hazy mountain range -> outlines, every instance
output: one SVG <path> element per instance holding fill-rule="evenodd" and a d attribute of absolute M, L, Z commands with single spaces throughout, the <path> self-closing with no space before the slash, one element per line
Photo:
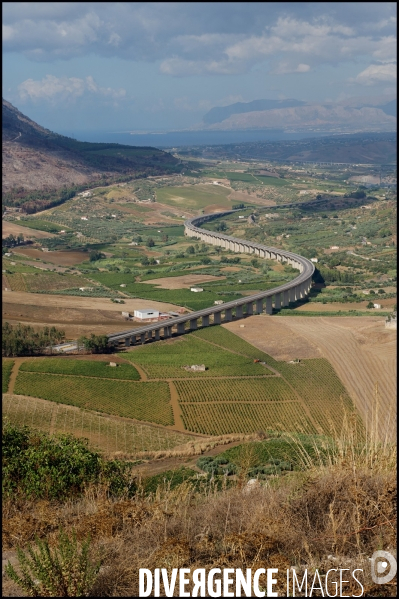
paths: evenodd
<path fill-rule="evenodd" d="M 392 131 L 396 131 L 396 98 L 389 96 L 380 96 L 372 98 L 351 98 L 340 102 L 312 103 L 292 99 L 280 100 L 258 100 L 247 103 L 237 103 L 222 107 L 215 107 L 205 114 L 198 129 L 217 130 L 261 129 L 275 128 L 300 131 L 319 130 L 329 132 Z"/>

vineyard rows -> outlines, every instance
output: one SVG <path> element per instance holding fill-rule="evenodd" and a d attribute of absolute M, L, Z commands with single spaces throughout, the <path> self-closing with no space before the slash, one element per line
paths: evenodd
<path fill-rule="evenodd" d="M 239 402 L 268 402 L 291 401 L 295 398 L 292 391 L 285 381 L 277 377 L 270 377 L 266 379 L 245 379 L 186 381 L 175 381 L 175 385 L 179 394 L 180 402 Z"/>
<path fill-rule="evenodd" d="M 18 374 L 13 393 L 45 399 L 56 402 L 130 418 L 152 422 L 163 425 L 174 425 L 172 409 L 170 405 L 170 395 L 168 383 L 156 382 L 141 383 L 102 379 L 87 379 L 80 377 L 34 373 L 21 371 Z"/>
<path fill-rule="evenodd" d="M 199 338 L 213 343 L 221 347 L 247 356 L 255 359 L 259 359 L 276 368 L 279 363 L 270 356 L 250 344 L 228 330 L 220 326 L 213 326 L 215 327 L 203 328 L 193 333 L 193 335 Z"/>
<path fill-rule="evenodd" d="M 257 404 L 244 402 L 228 403 L 180 403 L 183 421 L 187 430 L 204 434 L 217 435 L 235 433 L 250 433 L 258 431 L 277 430 L 293 432 L 316 433 L 315 429 L 304 413 L 303 407 L 299 401 L 290 402 L 270 402 L 262 404 Z"/>
<path fill-rule="evenodd" d="M 27 287 L 25 279 L 23 274 L 18 272 L 19 273 L 7 274 L 7 278 L 8 284 L 10 287 L 12 291 L 24 292 L 28 290 Z"/>
<path fill-rule="evenodd" d="M 53 358 L 50 360 L 45 358 L 26 361 L 22 363 L 19 370 L 27 372 L 36 372 L 58 374 L 86 376 L 102 378 L 106 378 L 132 380 L 140 380 L 140 376 L 136 369 L 131 365 L 127 364 L 120 364 L 115 367 L 111 367 L 108 362 L 100 362 L 88 360 L 73 360 L 58 358 Z"/>
<path fill-rule="evenodd" d="M 3 417 L 13 424 L 26 425 L 46 432 L 61 433 L 69 433 L 79 437 L 89 438 L 90 445 L 108 453 L 117 451 L 132 454 L 143 451 L 154 451 L 170 449 L 193 440 L 191 436 L 180 434 L 164 429 L 118 420 L 61 404 L 56 404 L 38 399 L 12 396 L 3 396 Z"/>
<path fill-rule="evenodd" d="M 192 377 L 205 378 L 211 376 L 259 376 L 272 374 L 264 366 L 247 357 L 237 355 L 204 342 L 193 335 L 188 335 L 169 344 L 167 350 L 162 342 L 140 347 L 131 352 L 119 355 L 133 361 L 142 367 L 147 373 L 150 378 L 181 378 Z M 204 364 L 208 369 L 204 372 L 196 372 L 186 371 L 181 367 L 194 364 Z"/>
<path fill-rule="evenodd" d="M 14 364 L 14 360 L 8 359 L 2 359 L 2 393 L 7 393 L 12 369 Z"/>

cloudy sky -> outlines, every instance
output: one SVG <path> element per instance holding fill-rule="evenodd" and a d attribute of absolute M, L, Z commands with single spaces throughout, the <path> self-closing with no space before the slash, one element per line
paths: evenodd
<path fill-rule="evenodd" d="M 120 3 L 74 2 L 44 3 L 4 2 L 3 7 L 3 96 L 23 112 L 44 126 L 57 131 L 112 131 L 180 129 L 194 126 L 211 107 L 258 99 L 292 98 L 318 102 L 342 100 L 355 96 L 373 96 L 393 93 L 396 88 L 396 3 L 307 2 L 219 3 Z"/>

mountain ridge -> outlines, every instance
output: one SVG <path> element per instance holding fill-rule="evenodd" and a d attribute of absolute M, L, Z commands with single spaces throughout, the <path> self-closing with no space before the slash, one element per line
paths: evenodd
<path fill-rule="evenodd" d="M 2 109 L 3 171 L 2 175 L 3 193 L 19 187 L 25 190 L 58 189 L 65 186 L 81 185 L 93 181 L 120 176 L 144 176 L 174 172 L 178 166 L 178 160 L 166 152 L 152 147 L 140 147 L 109 143 L 98 143 L 80 142 L 53 132 L 43 127 L 25 115 L 3 98 Z"/>

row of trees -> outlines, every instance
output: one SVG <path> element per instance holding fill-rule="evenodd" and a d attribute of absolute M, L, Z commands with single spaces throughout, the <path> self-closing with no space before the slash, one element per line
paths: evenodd
<path fill-rule="evenodd" d="M 2 238 L 2 247 L 9 248 L 24 244 L 25 242 L 23 234 L 19 234 L 15 237 L 12 233 L 6 237 Z"/>
<path fill-rule="evenodd" d="M 65 332 L 54 327 L 45 327 L 37 331 L 32 326 L 19 323 L 14 328 L 6 321 L 2 327 L 2 355 L 7 357 L 16 356 L 33 355 L 42 352 L 45 348 L 49 348 L 61 342 L 65 339 Z"/>

